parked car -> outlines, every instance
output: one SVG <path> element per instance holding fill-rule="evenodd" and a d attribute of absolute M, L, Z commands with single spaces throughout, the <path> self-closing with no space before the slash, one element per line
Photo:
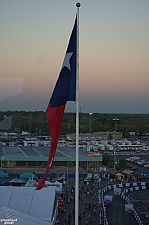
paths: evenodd
<path fill-rule="evenodd" d="M 144 166 L 145 168 L 149 168 L 149 164 L 145 164 Z"/>
<path fill-rule="evenodd" d="M 140 165 L 145 162 L 145 160 L 141 160 L 136 163 L 139 165 Z"/>
<path fill-rule="evenodd" d="M 144 167 L 146 164 L 146 162 L 141 162 L 143 163 L 139 164 L 140 167 Z"/>
<path fill-rule="evenodd" d="M 133 166 L 129 164 L 127 164 L 127 168 L 131 169 L 132 167 L 133 169 Z"/>
<path fill-rule="evenodd" d="M 125 159 L 127 160 L 125 161 L 130 162 L 131 161 L 131 157 Z"/>
<path fill-rule="evenodd" d="M 133 161 L 135 163 L 137 163 L 140 159 L 141 161 L 141 157 L 136 156 Z"/>

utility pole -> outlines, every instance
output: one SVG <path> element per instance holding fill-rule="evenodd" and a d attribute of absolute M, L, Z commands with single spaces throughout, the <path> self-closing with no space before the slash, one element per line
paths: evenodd
<path fill-rule="evenodd" d="M 116 171 L 116 132 L 117 126 L 116 128 L 117 122 L 118 121 L 120 120 L 116 117 L 112 120 L 115 121 L 115 130 L 114 134 L 115 134 L 114 136 L 115 140 L 114 153 L 114 173 Z"/>

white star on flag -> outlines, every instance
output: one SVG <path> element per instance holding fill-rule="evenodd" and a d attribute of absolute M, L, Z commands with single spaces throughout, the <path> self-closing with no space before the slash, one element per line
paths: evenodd
<path fill-rule="evenodd" d="M 69 52 L 71 53 L 66 53 L 63 63 L 62 68 L 65 66 L 66 67 L 70 70 L 70 62 L 69 61 L 73 53 L 74 52 Z"/>

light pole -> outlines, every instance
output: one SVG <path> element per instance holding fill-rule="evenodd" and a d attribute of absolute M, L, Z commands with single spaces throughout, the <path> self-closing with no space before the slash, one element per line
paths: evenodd
<path fill-rule="evenodd" d="M 94 113 L 89 113 L 90 117 L 90 134 L 92 132 L 91 121 L 91 115 Z"/>
<path fill-rule="evenodd" d="M 118 121 L 120 120 L 116 117 L 112 120 L 115 121 L 115 133 L 114 131 L 115 136 L 114 134 L 115 140 L 114 153 L 114 173 L 116 169 L 116 164 L 115 166 L 116 162 L 116 129 L 117 121 Z"/>
<path fill-rule="evenodd" d="M 68 163 L 67 165 L 67 192 L 68 190 Z"/>
<path fill-rule="evenodd" d="M 114 151 L 114 173 L 116 170 L 116 164 L 115 166 L 116 162 L 116 151 Z"/>

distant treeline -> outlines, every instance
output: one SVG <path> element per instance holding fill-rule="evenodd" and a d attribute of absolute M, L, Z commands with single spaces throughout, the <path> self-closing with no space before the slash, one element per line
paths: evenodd
<path fill-rule="evenodd" d="M 120 119 L 116 123 L 116 130 L 123 133 L 123 137 L 129 138 L 129 132 L 135 132 L 135 134 L 144 134 L 149 128 L 149 114 L 114 114 L 94 113 L 91 115 L 88 113 L 80 113 L 79 118 L 80 122 L 79 123 L 81 133 L 90 133 L 90 125 L 91 127 L 91 132 L 108 131 L 115 131 L 115 118 Z M 43 135 L 49 135 L 48 124 L 45 116 L 45 112 L 41 111 L 37 111 L 33 112 L 29 111 L 28 112 L 24 111 L 9 111 L 3 112 L 3 110 L 0 114 L 0 123 L 4 118 L 4 116 L 8 116 L 12 115 L 12 126 L 10 131 L 15 132 L 19 132 L 26 131 L 32 134 Z M 76 118 L 75 113 L 65 113 L 64 115 L 61 132 L 61 135 L 64 135 L 68 133 L 75 133 Z"/>

